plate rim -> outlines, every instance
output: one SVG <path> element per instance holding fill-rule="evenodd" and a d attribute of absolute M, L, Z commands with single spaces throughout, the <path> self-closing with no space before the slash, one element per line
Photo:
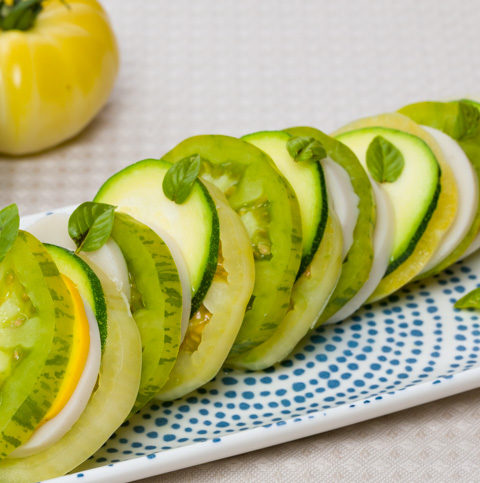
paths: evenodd
<path fill-rule="evenodd" d="M 348 426 L 444 398 L 480 387 L 480 365 L 450 375 L 429 379 L 407 387 L 378 394 L 382 398 L 377 399 L 367 396 L 348 403 L 299 416 L 286 418 L 281 421 L 210 439 L 167 450 L 162 450 L 150 454 L 73 473 L 47 480 L 56 483 L 78 482 L 123 483 L 159 475 L 273 446 Z M 61 212 L 71 212 L 78 205 L 71 205 L 52 210 L 21 216 L 22 227 L 27 227 L 38 217 Z"/>
<path fill-rule="evenodd" d="M 150 454 L 48 480 L 57 483 L 65 483 L 69 481 L 92 481 L 100 483 L 124 483 L 159 475 L 218 460 L 311 436 L 372 419 L 431 402 L 480 387 L 480 367 L 475 367 L 447 376 L 442 376 L 411 386 L 381 394 L 382 399 L 361 398 L 351 403 L 314 412 L 261 427 L 252 428 L 223 436 L 217 443 L 211 439 L 168 450 L 163 450 Z"/>

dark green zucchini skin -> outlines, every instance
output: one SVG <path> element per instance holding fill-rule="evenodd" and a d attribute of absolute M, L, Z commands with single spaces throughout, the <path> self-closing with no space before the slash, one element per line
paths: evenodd
<path fill-rule="evenodd" d="M 436 189 L 429 205 L 421 222 L 407 246 L 402 254 L 389 264 L 385 273 L 385 277 L 394 271 L 407 260 L 414 251 L 418 243 L 425 231 L 436 209 L 441 191 L 441 183 L 438 182 Z M 440 173 L 440 166 L 439 171 Z"/>
<path fill-rule="evenodd" d="M 209 249 L 203 277 L 201 282 L 197 290 L 192 297 L 191 306 L 191 316 L 193 316 L 199 309 L 212 283 L 217 268 L 219 252 L 220 236 L 219 218 L 215 204 L 207 189 L 199 179 L 197 183 L 200 187 L 210 211 L 212 215 L 212 226 Z"/>
<path fill-rule="evenodd" d="M 62 274 L 67 276 L 77 287 L 82 297 L 90 306 L 95 316 L 99 328 L 102 350 L 103 350 L 108 333 L 107 314 L 106 302 L 100 281 L 95 273 L 86 262 L 69 250 L 60 246 L 45 243 L 44 245 L 53 259 Z"/>
<path fill-rule="evenodd" d="M 289 308 L 291 293 L 301 262 L 302 252 L 302 240 L 300 212 L 298 202 L 290 185 L 276 168 L 269 156 L 251 144 L 233 137 L 216 135 L 203 135 L 186 139 L 161 158 L 173 164 L 196 153 L 203 158 L 202 177 L 217 186 L 226 196 L 230 204 L 242 220 L 250 237 L 255 258 L 255 288 L 244 321 L 232 350 L 232 354 L 238 354 L 254 347 L 269 338 L 276 329 Z"/>
<path fill-rule="evenodd" d="M 243 136 L 242 139 L 260 148 L 270 156 L 278 169 L 291 185 L 295 192 L 299 202 L 302 219 L 303 250 L 301 263 L 297 276 L 297 280 L 311 263 L 316 253 L 324 235 L 328 216 L 328 198 L 325 178 L 321 162 L 296 163 L 291 157 L 287 149 L 287 143 L 293 136 L 283 131 L 262 131 Z M 305 190 L 306 183 L 312 190 L 307 197 L 298 191 Z"/>
<path fill-rule="evenodd" d="M 371 140 L 377 136 L 381 136 L 386 138 L 400 149 L 411 172 L 413 168 L 417 173 L 416 179 L 408 178 L 409 182 L 402 181 L 403 176 L 394 183 L 384 183 L 385 190 L 389 190 L 390 186 L 397 186 L 398 191 L 398 183 L 403 183 L 400 198 L 397 193 L 394 203 L 394 209 L 400 214 L 407 198 L 405 194 L 410 189 L 412 195 L 423 197 L 421 202 L 415 203 L 414 209 L 410 208 L 407 218 L 411 221 L 407 227 L 396 224 L 394 242 L 389 264 L 384 276 L 388 276 L 409 259 L 416 249 L 419 242 L 426 230 L 437 207 L 441 191 L 441 179 L 442 171 L 439 163 L 429 144 L 423 139 L 415 134 L 390 127 L 376 126 L 362 127 L 338 134 L 336 138 L 354 150 L 357 156 L 361 156 L 361 162 L 365 163 L 365 154 L 355 148 L 356 144 L 364 145 L 366 140 Z M 418 173 L 418 169 L 427 169 L 427 173 L 422 174 Z M 411 186 L 416 182 L 421 184 Z"/>
<path fill-rule="evenodd" d="M 212 282 L 217 267 L 219 248 L 219 221 L 214 202 L 205 186 L 197 179 L 188 200 L 179 206 L 164 195 L 162 187 L 163 180 L 172 164 L 164 160 L 146 159 L 133 164 L 116 173 L 104 183 L 93 200 L 118 206 L 118 211 L 127 213 L 149 226 L 159 226 L 175 239 L 181 250 L 189 269 L 192 286 L 192 315 L 198 310 Z M 189 241 L 187 245 L 183 244 L 185 240 Z M 166 221 L 171 225 L 165 226 Z"/>
<path fill-rule="evenodd" d="M 292 127 L 285 131 L 294 136 L 310 136 L 320 141 L 326 150 L 328 157 L 340 165 L 348 174 L 354 190 L 359 199 L 358 209 L 359 213 L 353 236 L 353 242 L 342 265 L 342 273 L 335 289 L 317 323 L 319 325 L 329 319 L 355 295 L 368 279 L 373 261 L 373 237 L 376 218 L 376 211 L 373 191 L 370 182 L 366 173 L 356 156 L 349 148 L 339 141 L 312 127 Z"/>
<path fill-rule="evenodd" d="M 297 275 L 297 279 L 303 274 L 312 261 L 323 239 L 325 232 L 329 214 L 329 205 L 325 177 L 323 169 L 320 163 L 315 163 L 316 175 L 318 177 L 321 190 L 322 205 L 320 218 L 317 226 L 311 247 L 308 254 L 303 257 L 299 271 Z"/>

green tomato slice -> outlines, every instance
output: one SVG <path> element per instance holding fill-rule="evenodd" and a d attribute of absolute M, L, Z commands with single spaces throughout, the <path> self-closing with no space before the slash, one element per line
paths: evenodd
<path fill-rule="evenodd" d="M 275 332 L 268 340 L 249 351 L 227 361 L 228 365 L 238 368 L 254 370 L 262 370 L 286 358 L 294 349 L 298 343 L 315 325 L 335 287 L 340 276 L 342 264 L 342 230 L 336 214 L 330 209 L 321 243 L 312 260 L 295 284 L 292 292 L 291 307 Z"/>
<path fill-rule="evenodd" d="M 163 157 L 166 161 L 174 163 L 194 154 L 199 154 L 204 160 L 202 167 L 202 178 L 216 185 L 226 196 L 230 204 L 240 217 L 249 235 L 255 259 L 255 288 L 241 328 L 232 350 L 232 354 L 238 354 L 252 348 L 268 339 L 275 331 L 289 308 L 291 292 L 301 261 L 302 252 L 301 221 L 298 202 L 292 189 L 288 183 L 275 167 L 269 156 L 256 147 L 244 141 L 232 137 L 216 135 L 205 135 L 190 138 L 182 142 Z"/>
<path fill-rule="evenodd" d="M 47 251 L 39 241 L 28 233 L 20 231 L 18 237 L 9 253 L 0 265 L 0 434 L 0 458 L 6 456 L 29 438 L 51 406 L 57 395 L 63 381 L 70 356 L 73 340 L 74 315 L 71 296 L 61 277 L 55 264 Z"/>
<path fill-rule="evenodd" d="M 58 442 L 41 452 L 29 457 L 16 459 L 6 459 L 0 462 L 0 481 L 7 483 L 27 483 L 57 477 L 74 469 L 101 447 L 110 436 L 126 419 L 136 401 L 141 372 L 141 342 L 137 326 L 130 313 L 128 305 L 122 295 L 100 270 L 94 269 L 100 279 L 107 303 L 108 332 L 102 357 L 102 362 L 97 385 L 84 412 L 67 434 Z"/>
<path fill-rule="evenodd" d="M 154 231 L 125 213 L 116 213 L 111 236 L 120 248 L 125 258 L 129 272 L 132 290 L 131 311 L 139 329 L 142 341 L 142 375 L 136 403 L 133 410 L 138 411 L 157 394 L 166 381 L 175 363 L 180 344 L 182 311 L 182 287 L 176 266 L 168 247 Z"/>
<path fill-rule="evenodd" d="M 470 161 L 473 169 L 480 181 L 480 134 L 461 140 L 457 122 L 459 109 L 459 102 L 421 102 L 403 107 L 399 112 L 407 116 L 419 124 L 429 126 L 439 130 L 456 140 Z M 417 279 L 426 278 L 436 274 L 456 262 L 469 247 L 479 232 L 480 228 L 480 198 L 477 204 L 476 213 L 474 217 L 473 222 L 468 232 L 458 246 L 445 258 L 437 265 L 430 270 L 417 277 Z M 471 102 L 473 106 L 476 103 Z"/>
<path fill-rule="evenodd" d="M 179 352 L 177 360 L 168 380 L 157 397 L 162 400 L 172 400 L 183 396 L 211 380 L 221 368 L 239 331 L 254 286 L 255 268 L 249 238 L 240 220 L 220 191 L 206 183 L 210 193 L 215 202 L 220 222 L 220 245 L 219 262 L 211 286 L 204 299 L 201 307 L 191 320 Z"/>
<path fill-rule="evenodd" d="M 353 235 L 353 241 L 342 265 L 342 272 L 334 291 L 330 298 L 328 303 L 317 322 L 317 326 L 329 319 L 349 301 L 362 287 L 369 277 L 373 261 L 373 239 L 376 216 L 376 211 L 373 191 L 367 175 L 356 156 L 349 148 L 339 141 L 312 127 L 294 127 L 285 131 L 294 136 L 310 136 L 320 141 L 323 145 L 329 158 L 340 165 L 348 173 L 354 192 L 359 197 L 358 208 L 358 215 Z"/>

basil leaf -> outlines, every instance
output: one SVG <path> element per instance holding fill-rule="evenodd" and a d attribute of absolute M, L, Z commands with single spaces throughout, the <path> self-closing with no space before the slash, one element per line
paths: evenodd
<path fill-rule="evenodd" d="M 82 251 L 88 252 L 98 250 L 108 241 L 113 227 L 115 206 L 107 204 L 92 202 L 85 202 L 77 207 L 69 218 L 68 228 L 69 234 L 77 246 L 76 254 Z"/>
<path fill-rule="evenodd" d="M 380 183 L 391 183 L 397 180 L 404 168 L 404 158 L 402 154 L 396 146 L 381 136 L 376 136 L 369 145 L 366 154 L 366 161 L 369 172 L 376 181 Z"/>
<path fill-rule="evenodd" d="M 187 200 L 199 175 L 201 167 L 202 161 L 201 157 L 197 154 L 187 157 L 172 165 L 165 175 L 162 185 L 165 196 L 172 201 L 178 204 L 181 204 Z"/>
<path fill-rule="evenodd" d="M 480 288 L 477 288 L 467 294 L 457 301 L 454 305 L 455 308 L 460 309 L 468 309 L 466 308 L 480 309 Z"/>
<path fill-rule="evenodd" d="M 326 151 L 320 141 L 317 140 L 312 137 L 305 136 L 291 137 L 287 142 L 287 149 L 292 158 L 297 162 L 314 161 L 320 161 L 327 156 Z"/>
<path fill-rule="evenodd" d="M 473 105 L 464 101 L 458 101 L 458 112 L 456 120 L 456 124 L 457 140 L 464 140 L 473 137 L 478 134 L 480 125 L 480 111 Z"/>
<path fill-rule="evenodd" d="M 11 204 L 0 211 L 0 262 L 4 259 L 14 243 L 17 237 L 19 228 L 19 214 L 17 204 Z"/>

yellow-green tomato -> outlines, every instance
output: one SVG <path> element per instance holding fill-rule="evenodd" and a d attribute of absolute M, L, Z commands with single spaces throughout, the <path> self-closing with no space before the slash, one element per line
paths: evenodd
<path fill-rule="evenodd" d="M 36 152 L 56 145 L 78 133 L 91 121 L 107 101 L 118 71 L 118 52 L 116 40 L 105 11 L 96 0 L 39 0 L 29 8 L 20 9 L 25 0 L 0 0 L 0 153 L 18 155 Z"/>

